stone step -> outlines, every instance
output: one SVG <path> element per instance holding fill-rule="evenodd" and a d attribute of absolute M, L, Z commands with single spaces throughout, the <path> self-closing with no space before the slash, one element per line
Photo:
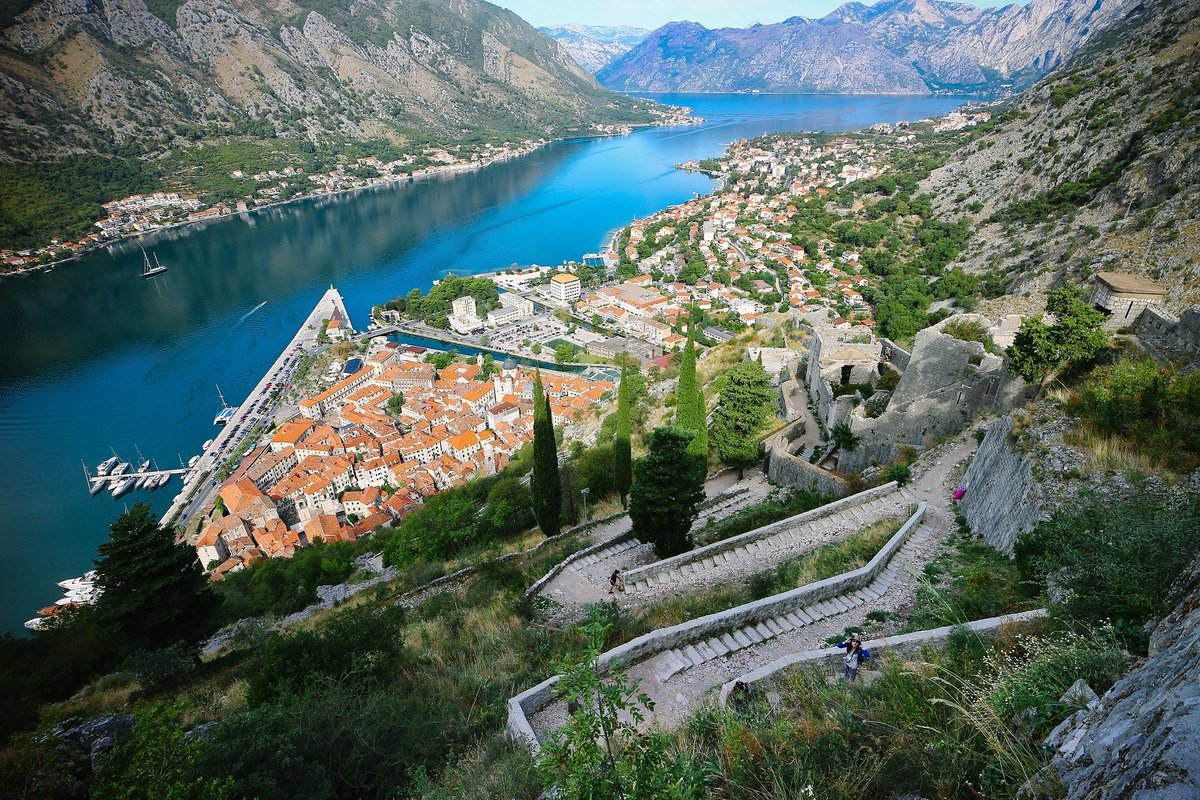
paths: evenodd
<path fill-rule="evenodd" d="M 698 666 L 704 662 L 704 658 L 694 646 L 689 644 L 683 648 L 683 654 L 688 660 L 693 667 Z"/>
<path fill-rule="evenodd" d="M 720 640 L 729 652 L 734 652 L 743 648 L 744 646 L 735 639 L 731 633 L 727 632 L 720 635 Z"/>

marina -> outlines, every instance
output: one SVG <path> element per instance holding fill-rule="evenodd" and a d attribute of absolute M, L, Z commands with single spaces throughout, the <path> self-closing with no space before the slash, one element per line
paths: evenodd
<path fill-rule="evenodd" d="M 238 411 L 220 431 L 253 422 L 242 417 L 262 403 L 238 403 L 277 378 L 264 378 L 330 284 L 335 282 L 355 323 L 367 320 L 371 306 L 429 285 L 449 271 L 469 275 L 522 263 L 558 264 L 596 250 L 612 231 L 634 219 L 709 191 L 714 183 L 703 175 L 672 169 L 680 161 L 713 157 L 729 141 L 773 131 L 804 129 L 843 130 L 943 113 L 964 102 L 956 97 L 693 96 L 660 98 L 692 107 L 705 125 L 640 130 L 628 136 L 555 142 L 532 154 L 454 178 L 421 181 L 300 202 L 165 231 L 94 252 L 53 270 L 8 281 L 0 295 L 0 315 L 8 332 L 0 365 L 0 451 L 39 454 L 36 460 L 9 458 L 0 467 L 0 499 L 7 511 L 0 525 L 0 629 L 19 632 L 32 611 L 60 597 L 55 582 L 88 570 L 112 523 L 127 506 L 148 501 L 156 516 L 176 513 L 184 503 L 171 505 L 182 484 L 173 480 L 166 491 L 131 490 L 120 498 L 79 491 L 80 456 L 93 472 L 112 444 L 136 442 L 160 467 L 179 466 L 210 436 L 216 450 L 227 440 L 214 436 L 215 382 Z M 168 271 L 151 280 L 133 281 L 144 267 L 143 244 L 153 267 L 155 251 Z"/>

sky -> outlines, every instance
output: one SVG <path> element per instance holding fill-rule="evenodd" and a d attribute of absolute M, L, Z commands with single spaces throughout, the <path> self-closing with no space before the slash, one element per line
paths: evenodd
<path fill-rule="evenodd" d="M 544 26 L 570 22 L 597 25 L 630 25 L 652 29 L 672 21 L 688 20 L 698 22 L 710 28 L 723 27 L 744 27 L 755 22 L 774 23 L 793 16 L 821 17 L 838 7 L 844 0 L 585 0 L 490 0 L 497 4 L 510 9 L 535 26 Z M 971 0 L 978 6 L 1000 5 L 1012 0 Z"/>

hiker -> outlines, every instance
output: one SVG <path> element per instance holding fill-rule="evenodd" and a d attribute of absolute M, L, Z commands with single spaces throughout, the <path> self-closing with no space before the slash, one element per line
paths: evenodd
<path fill-rule="evenodd" d="M 855 682 L 858 669 L 862 662 L 870 658 L 870 653 L 862 647 L 861 641 L 856 637 L 851 637 L 836 646 L 846 650 L 843 660 L 844 667 L 843 678 L 848 682 Z"/>
<path fill-rule="evenodd" d="M 610 583 L 609 594 L 613 594 L 616 591 L 624 592 L 624 588 L 619 569 L 613 571 L 610 577 Z"/>

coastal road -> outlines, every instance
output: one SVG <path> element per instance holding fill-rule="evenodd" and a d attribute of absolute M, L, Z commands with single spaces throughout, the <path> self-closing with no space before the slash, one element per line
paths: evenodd
<path fill-rule="evenodd" d="M 272 420 L 282 401 L 284 384 L 290 383 L 305 353 L 322 349 L 317 344 L 321 321 L 332 317 L 335 310 L 340 312 L 348 322 L 349 316 L 341 296 L 331 285 L 299 328 L 295 335 L 242 404 L 237 409 L 232 419 L 214 438 L 191 471 L 192 479 L 186 482 L 161 520 L 164 525 L 177 517 L 181 528 L 186 526 L 189 519 L 209 502 L 219 482 L 215 474 L 220 465 L 235 452 L 255 426 Z M 198 483 L 200 476 L 205 476 L 203 483 Z"/>

